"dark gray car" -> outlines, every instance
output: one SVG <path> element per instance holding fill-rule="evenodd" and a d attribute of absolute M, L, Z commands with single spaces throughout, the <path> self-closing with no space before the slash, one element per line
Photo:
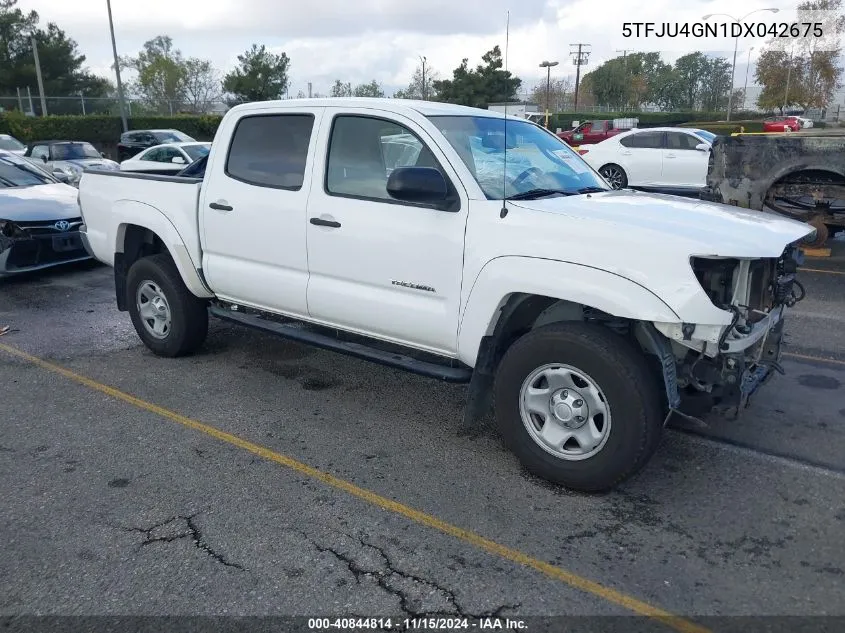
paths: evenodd
<path fill-rule="evenodd" d="M 62 183 L 45 171 L 25 159 L 6 151 L 0 151 L 0 277 L 90 259 L 81 241 L 78 230 L 82 220 L 77 198 L 78 190 L 72 186 Z"/>

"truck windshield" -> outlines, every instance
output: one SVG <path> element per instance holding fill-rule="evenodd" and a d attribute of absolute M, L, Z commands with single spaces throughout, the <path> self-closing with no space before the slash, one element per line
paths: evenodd
<path fill-rule="evenodd" d="M 43 171 L 26 160 L 22 159 L 6 154 L 0 154 L 0 188 L 21 187 L 54 183 L 58 182 Z"/>
<path fill-rule="evenodd" d="M 498 199 L 536 190 L 560 191 L 573 194 L 598 190 L 609 190 L 608 186 L 583 160 L 580 156 L 562 140 L 529 122 L 507 120 L 500 118 L 477 116 L 444 116 L 434 115 L 428 117 L 447 139 L 473 175 L 488 199 Z"/>
<path fill-rule="evenodd" d="M 61 143 L 52 145 L 53 160 L 57 161 L 82 159 L 89 158 L 101 158 L 100 153 L 89 143 Z"/>

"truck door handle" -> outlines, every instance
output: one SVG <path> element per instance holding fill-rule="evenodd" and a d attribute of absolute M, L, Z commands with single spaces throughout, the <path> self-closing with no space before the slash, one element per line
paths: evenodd
<path fill-rule="evenodd" d="M 309 222 L 314 225 L 331 227 L 336 228 L 342 227 L 340 223 L 335 221 L 320 219 L 322 218 L 312 217 Z"/>
<path fill-rule="evenodd" d="M 213 202 L 208 205 L 212 209 L 220 211 L 232 211 L 233 207 L 226 204 L 215 202 Z"/>

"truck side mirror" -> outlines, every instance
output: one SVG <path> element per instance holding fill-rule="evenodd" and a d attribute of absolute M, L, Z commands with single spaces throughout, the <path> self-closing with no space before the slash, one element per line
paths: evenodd
<path fill-rule="evenodd" d="M 445 178 L 438 169 L 431 167 L 397 167 L 391 173 L 388 179 L 386 188 L 391 197 L 401 201 L 427 203 L 441 203 L 445 201 L 448 195 L 448 188 Z"/>
<path fill-rule="evenodd" d="M 705 152 L 710 150 L 710 145 L 706 143 L 701 143 L 697 145 L 695 149 L 701 151 Z"/>
<path fill-rule="evenodd" d="M 48 158 L 47 155 L 42 155 L 41 157 L 42 161 L 46 164 L 48 162 Z"/>

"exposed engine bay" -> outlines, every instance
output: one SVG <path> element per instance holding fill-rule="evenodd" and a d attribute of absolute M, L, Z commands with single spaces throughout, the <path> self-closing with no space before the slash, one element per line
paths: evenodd
<path fill-rule="evenodd" d="M 675 364 L 677 386 L 682 402 L 681 410 L 692 415 L 715 409 L 735 415 L 748 404 L 748 398 L 775 372 L 784 373 L 780 363 L 784 308 L 791 307 L 805 297 L 804 287 L 794 278 L 803 257 L 796 245 L 790 245 L 779 258 L 751 259 L 721 258 L 693 258 L 691 263 L 695 276 L 715 306 L 732 314 L 730 324 L 722 329 L 715 346 L 692 339 L 691 332 L 684 331 L 684 340 L 671 340 L 671 346 Z"/>

